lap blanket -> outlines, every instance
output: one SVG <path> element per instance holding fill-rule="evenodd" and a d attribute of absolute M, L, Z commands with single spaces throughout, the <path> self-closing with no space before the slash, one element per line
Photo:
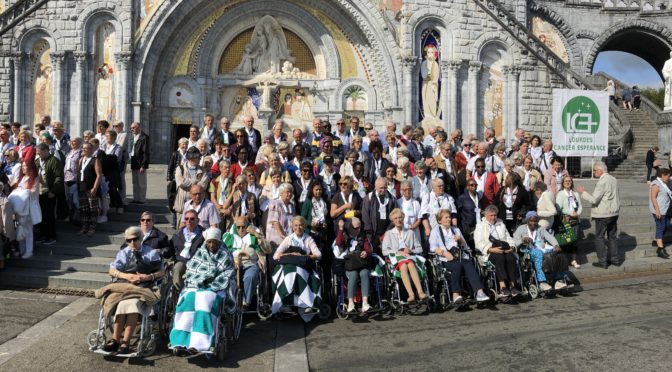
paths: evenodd
<path fill-rule="evenodd" d="M 408 260 L 413 261 L 415 265 L 420 278 L 423 281 L 426 277 L 426 273 L 425 264 L 426 259 L 424 257 L 416 255 L 411 255 L 408 257 L 397 255 L 394 253 L 389 253 L 388 257 L 393 268 L 395 268 L 394 273 L 395 278 L 401 278 L 401 274 L 396 268 L 399 263 L 403 261 Z"/>
<path fill-rule="evenodd" d="M 303 268 L 288 264 L 283 265 L 277 265 L 274 271 L 272 279 L 272 288 L 275 294 L 274 295 L 272 306 L 272 313 L 275 314 L 284 306 L 295 306 L 299 308 L 299 314 L 303 320 L 309 322 L 316 313 L 304 314 L 305 308 L 319 308 L 322 303 L 320 291 L 321 285 L 320 278 L 314 270 L 310 272 Z"/>
<path fill-rule="evenodd" d="M 221 307 L 226 305 L 228 310 L 232 301 L 225 291 L 216 292 L 207 290 L 187 288 L 181 293 L 177 303 L 176 312 L 169 338 L 172 347 L 177 347 L 194 348 L 201 352 L 209 352 L 216 344 L 216 329 Z"/>

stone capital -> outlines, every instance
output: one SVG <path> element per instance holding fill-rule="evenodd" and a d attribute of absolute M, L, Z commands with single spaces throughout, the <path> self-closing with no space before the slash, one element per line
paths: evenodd
<path fill-rule="evenodd" d="M 76 51 L 72 53 L 77 64 L 83 64 L 87 61 L 89 57 L 89 53 L 84 51 Z"/>
<path fill-rule="evenodd" d="M 132 53 L 128 52 L 123 52 L 119 53 L 115 53 L 115 61 L 118 66 L 120 70 L 124 70 L 128 69 L 132 57 Z"/>
<path fill-rule="evenodd" d="M 469 64 L 469 70 L 468 70 L 470 74 L 474 74 L 478 73 L 481 69 L 483 65 L 483 63 L 479 61 L 470 61 Z"/>
<path fill-rule="evenodd" d="M 403 57 L 401 60 L 402 66 L 407 69 L 411 69 L 414 68 L 418 61 L 418 57 L 411 55 L 409 56 Z"/>
<path fill-rule="evenodd" d="M 59 69 L 61 68 L 66 56 L 65 52 L 61 51 L 59 52 L 53 52 L 49 55 L 51 62 L 54 67 L 54 69 Z"/>

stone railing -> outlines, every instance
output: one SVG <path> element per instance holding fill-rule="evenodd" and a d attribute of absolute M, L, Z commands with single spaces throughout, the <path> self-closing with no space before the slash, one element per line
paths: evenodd
<path fill-rule="evenodd" d="M 4 34 L 19 22 L 24 19 L 40 7 L 50 0 L 19 0 L 0 14 L 0 35 Z"/>
<path fill-rule="evenodd" d="M 604 10 L 611 11 L 626 11 L 649 12 L 667 12 L 671 10 L 672 5 L 672 1 L 668 0 L 567 0 L 564 2 L 568 5 L 593 7 Z"/>
<path fill-rule="evenodd" d="M 479 6 L 503 27 L 509 31 L 511 35 L 515 38 L 533 55 L 544 64 L 561 79 L 565 82 L 566 86 L 576 89 L 585 89 L 586 87 L 582 77 L 571 69 L 570 65 L 563 61 L 549 48 L 535 36 L 531 32 L 528 28 L 517 20 L 514 15 L 509 12 L 503 4 L 495 0 L 474 0 Z"/>

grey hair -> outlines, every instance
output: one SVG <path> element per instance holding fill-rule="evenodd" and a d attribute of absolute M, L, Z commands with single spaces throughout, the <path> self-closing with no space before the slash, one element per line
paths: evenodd
<path fill-rule="evenodd" d="M 412 181 L 410 180 L 405 180 L 400 183 L 400 188 L 404 187 L 409 186 L 412 188 Z"/>
<path fill-rule="evenodd" d="M 439 178 L 435 178 L 434 180 L 433 178 L 431 182 L 432 186 L 436 186 L 440 184 L 439 183 L 442 185 L 444 185 L 444 181 L 443 180 Z"/>
<path fill-rule="evenodd" d="M 294 190 L 292 184 L 288 183 L 283 183 L 278 187 L 279 193 L 284 193 L 282 192 L 288 191 L 293 192 Z"/>
<path fill-rule="evenodd" d="M 497 206 L 493 205 L 490 205 L 484 209 L 484 214 L 487 214 L 492 213 L 497 214 L 499 213 L 499 209 Z"/>
<path fill-rule="evenodd" d="M 601 169 L 604 174 L 608 173 L 608 169 L 605 163 L 601 161 L 594 162 L 593 169 L 597 168 Z"/>
<path fill-rule="evenodd" d="M 187 144 L 188 144 L 188 140 L 189 141 L 186 137 L 183 137 L 178 140 L 178 146 L 184 143 Z"/>
<path fill-rule="evenodd" d="M 227 164 L 225 165 L 230 166 L 231 164 L 230 160 L 226 159 L 224 159 L 224 158 L 220 160 L 218 164 L 220 169 L 221 169 L 223 164 Z"/>

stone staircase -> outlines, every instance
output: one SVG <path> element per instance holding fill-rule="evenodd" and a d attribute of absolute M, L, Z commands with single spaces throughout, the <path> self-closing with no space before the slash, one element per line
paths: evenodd
<path fill-rule="evenodd" d="M 122 215 L 110 213 L 109 217 L 110 221 L 106 223 L 98 224 L 96 235 L 89 237 L 76 235 L 78 228 L 66 222 L 59 222 L 57 242 L 50 246 L 44 246 L 36 245 L 33 258 L 26 260 L 16 259 L 8 261 L 6 269 L 0 272 L 0 284 L 7 286 L 46 288 L 97 289 L 108 283 L 110 279 L 108 272 L 109 266 L 124 242 L 123 232 L 127 227 L 138 224 L 140 214 L 144 211 L 149 211 L 154 214 L 155 226 L 170 237 L 174 232 L 170 225 L 171 217 L 165 206 L 165 202 L 161 200 L 155 200 L 143 205 L 137 205 L 129 204 Z"/>
<path fill-rule="evenodd" d="M 653 146 L 658 144 L 658 130 L 657 126 L 647 114 L 641 111 L 620 109 L 622 115 L 630 122 L 634 140 L 631 148 L 626 159 L 620 159 L 608 158 L 606 163 L 611 174 L 615 177 L 621 179 L 635 179 L 644 181 L 646 174 L 645 160 L 647 151 Z"/>

